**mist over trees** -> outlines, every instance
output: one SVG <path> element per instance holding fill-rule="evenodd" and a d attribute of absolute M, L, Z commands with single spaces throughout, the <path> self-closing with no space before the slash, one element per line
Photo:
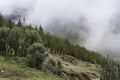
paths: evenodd
<path fill-rule="evenodd" d="M 31 24 L 39 26 L 40 22 L 43 25 L 45 32 L 47 28 L 49 31 L 54 30 L 54 32 L 62 33 L 61 30 L 66 30 L 63 32 L 66 32 L 65 37 L 69 37 L 67 36 L 70 34 L 74 36 L 69 36 L 75 38 L 79 40 L 71 40 L 76 42 L 77 41 L 81 46 L 81 44 L 88 49 L 93 50 L 95 50 L 101 52 L 105 52 L 118 53 L 119 55 L 119 50 L 120 44 L 119 40 L 120 40 L 119 35 L 120 37 L 119 28 L 120 25 L 119 22 L 120 17 L 119 12 L 120 14 L 119 10 L 120 6 L 119 7 L 120 1 L 118 0 L 56 0 L 49 1 L 47 0 L 24 0 L 26 1 L 16 0 L 11 1 L 9 0 L 3 0 L 5 1 L 0 1 L 0 6 L 1 14 L 3 14 L 6 18 L 7 19 L 12 19 L 15 21 L 22 17 L 26 16 L 26 22 Z M 81 17 L 85 18 L 85 25 L 84 27 L 78 26 L 81 21 Z M 74 24 L 74 28 L 72 27 L 70 23 Z M 50 27 L 49 23 L 53 24 L 52 27 Z M 61 21 L 66 23 L 65 24 L 61 23 Z M 58 22 L 59 24 L 56 23 Z M 59 25 L 59 30 L 58 28 Z M 82 29 L 85 28 L 87 29 Z M 59 22 L 60 20 L 60 24 Z M 80 31 L 80 35 L 79 33 Z"/>
<path fill-rule="evenodd" d="M 44 53 L 49 50 L 51 54 L 65 55 L 69 55 L 74 57 L 78 59 L 79 60 L 86 61 L 95 64 L 100 64 L 102 69 L 100 69 L 101 75 L 101 80 L 119 80 L 120 78 L 120 68 L 119 70 L 120 65 L 119 62 L 115 62 L 114 60 L 107 58 L 104 57 L 96 52 L 87 50 L 87 49 L 78 45 L 73 44 L 68 40 L 70 39 L 60 38 L 58 37 L 49 33 L 45 33 L 41 25 L 38 27 L 33 28 L 31 25 L 23 25 L 21 21 L 19 20 L 17 24 L 16 24 L 10 20 L 6 21 L 1 15 L 0 20 L 1 20 L 0 23 L 1 24 L 0 29 L 0 45 L 1 43 L 0 50 L 0 55 L 8 57 L 24 57 L 27 59 L 26 64 L 28 66 L 34 68 L 43 70 L 42 69 L 44 68 L 43 64 L 48 54 Z M 59 60 L 57 63 L 52 60 L 51 59 L 47 65 L 46 63 L 46 68 L 56 74 L 60 76 L 61 75 L 63 71 L 61 62 Z"/>
<path fill-rule="evenodd" d="M 41 26 L 38 28 L 34 28 L 30 25 L 24 26 L 20 20 L 19 20 L 17 24 L 15 24 L 11 20 L 5 21 L 2 23 L 1 24 L 5 23 L 4 24 L 0 29 L 0 34 L 1 32 L 0 36 L 1 40 L 0 38 L 1 48 L 0 46 L 1 54 L 8 56 L 6 55 L 13 56 L 27 56 L 27 49 L 35 43 L 39 43 L 44 45 L 43 46 L 47 49 L 49 48 L 51 52 L 51 53 L 55 54 L 66 55 L 70 55 L 82 60 L 92 62 L 90 63 L 94 63 L 97 62 L 98 58 L 100 55 L 88 50 L 83 47 L 81 47 L 78 45 L 74 45 L 70 43 L 68 39 L 66 39 L 58 38 L 57 36 L 49 34 L 50 33 L 44 33 L 43 28 Z M 4 18 L 2 17 L 1 17 L 2 19 Z"/>

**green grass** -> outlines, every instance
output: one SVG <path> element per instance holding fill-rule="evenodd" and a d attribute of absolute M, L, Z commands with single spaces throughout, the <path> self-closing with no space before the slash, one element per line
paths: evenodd
<path fill-rule="evenodd" d="M 59 79 L 49 78 L 45 77 L 47 78 L 20 78 L 12 77 L 10 78 L 0 78 L 0 80 L 61 80 Z"/>
<path fill-rule="evenodd" d="M 0 62 L 4 62 L 5 61 L 4 57 L 0 56 Z"/>
<path fill-rule="evenodd" d="M 39 70 L 34 69 L 32 68 L 26 67 L 26 58 L 24 57 L 4 57 L 0 56 L 0 80 L 64 80 L 64 79 L 59 77 L 59 76 L 51 74 L 52 73 L 45 73 Z M 86 74 L 88 76 L 92 79 L 100 77 L 99 76 L 99 74 L 97 68 L 95 64 L 92 64 L 88 62 L 80 61 L 82 60 L 78 60 L 75 58 L 67 55 L 61 56 L 63 55 L 49 54 L 44 63 L 45 64 L 51 59 L 53 59 L 55 61 L 61 61 L 61 64 L 62 62 L 64 72 L 65 72 L 63 77 L 66 79 L 69 79 L 68 75 L 74 74 L 78 74 L 78 75 L 82 73 Z"/>
<path fill-rule="evenodd" d="M 54 75 L 47 73 L 42 72 L 39 70 L 34 69 L 27 67 L 26 66 L 22 64 L 21 66 L 20 63 L 24 63 L 25 62 L 22 62 L 26 60 L 23 58 L 16 58 L 16 61 L 10 58 L 5 58 L 1 56 L 0 57 L 0 80 L 65 80 L 61 78 L 55 75 Z M 6 62 L 6 59 L 10 59 L 8 60 Z"/>

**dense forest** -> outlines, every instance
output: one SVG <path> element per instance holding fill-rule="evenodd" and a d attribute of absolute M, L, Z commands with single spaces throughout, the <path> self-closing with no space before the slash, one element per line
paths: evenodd
<path fill-rule="evenodd" d="M 78 45 L 72 44 L 68 39 L 62 38 L 57 37 L 59 36 L 53 35 L 52 35 L 48 32 L 49 33 L 45 32 L 44 31 L 41 25 L 36 27 L 34 27 L 31 25 L 24 25 L 20 20 L 16 23 L 9 19 L 10 20 L 5 20 L 1 14 L 0 19 L 0 54 L 1 56 L 10 57 L 15 57 L 19 56 L 20 57 L 24 57 L 27 59 L 26 64 L 27 66 L 41 70 L 43 69 L 43 67 L 42 65 L 45 59 L 48 54 L 44 53 L 49 50 L 51 54 L 65 55 L 69 55 L 74 57 L 78 59 L 79 60 L 86 61 L 91 63 L 100 65 L 101 67 L 100 71 L 101 75 L 101 80 L 119 80 L 120 78 L 120 66 L 119 62 L 116 62 L 108 57 L 109 58 L 106 58 L 96 52 L 88 50 L 85 48 Z M 52 72 L 60 76 L 62 73 L 62 65 L 60 61 L 59 60 L 56 64 L 55 62 L 51 60 L 50 62 L 52 65 L 56 65 L 56 70 L 52 70 L 55 72 Z M 52 67 L 51 69 L 53 69 Z"/>

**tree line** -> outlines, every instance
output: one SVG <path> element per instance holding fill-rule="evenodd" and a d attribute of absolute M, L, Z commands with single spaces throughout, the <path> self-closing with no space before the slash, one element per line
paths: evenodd
<path fill-rule="evenodd" d="M 120 65 L 119 63 L 107 58 L 105 58 L 96 52 L 92 51 L 90 51 L 81 46 L 72 44 L 68 39 L 60 38 L 58 36 L 52 35 L 49 33 L 44 32 L 42 26 L 36 27 L 31 26 L 33 25 L 23 25 L 21 21 L 19 19 L 18 23 L 15 24 L 12 20 L 5 20 L 1 14 L 0 19 L 0 54 L 4 56 L 14 56 L 25 57 L 28 59 L 28 63 L 27 65 L 34 68 L 40 69 L 44 61 L 46 56 L 45 51 L 49 49 L 51 53 L 51 54 L 68 55 L 75 57 L 78 59 L 89 62 L 94 63 L 100 64 L 102 68 L 100 71 L 101 73 L 101 80 L 119 80 L 120 78 Z M 59 75 L 61 72 L 59 71 L 62 71 L 62 67 L 61 70 L 59 67 L 61 67 L 61 63 L 59 61 L 58 64 L 59 66 L 55 68 L 59 68 L 57 71 Z M 50 62 L 54 65 L 56 64 L 52 61 Z M 55 70 L 54 72 L 56 72 Z"/>
<path fill-rule="evenodd" d="M 60 38 L 54 35 L 48 34 L 50 33 L 45 33 L 42 27 L 42 26 L 37 27 L 33 27 L 30 25 L 22 25 L 22 22 L 19 20 L 17 24 L 16 24 L 10 20 L 4 20 L 4 19 L 1 15 L 0 18 L 0 44 L 1 44 L 0 48 L 1 54 L 6 55 L 21 56 L 25 56 L 27 55 L 27 51 L 28 47 L 33 45 L 33 43 L 38 43 L 43 44 L 43 45 L 46 49 L 49 48 L 51 52 L 51 53 L 55 54 L 66 55 L 70 55 L 75 57 L 84 61 L 87 61 L 92 63 L 96 63 L 96 62 L 98 63 L 99 58 L 101 55 L 95 52 L 91 51 L 88 50 L 83 47 L 79 46 L 80 45 L 75 45 L 71 43 L 70 43 L 68 39 Z"/>

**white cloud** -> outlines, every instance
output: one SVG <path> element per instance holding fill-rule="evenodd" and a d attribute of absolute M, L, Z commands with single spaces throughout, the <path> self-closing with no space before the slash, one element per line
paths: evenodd
<path fill-rule="evenodd" d="M 119 45 L 120 43 L 120 37 L 119 39 L 120 34 L 119 33 L 113 34 L 113 29 L 111 23 L 112 19 L 114 23 L 114 16 L 115 18 L 118 14 L 119 16 L 120 7 L 120 1 L 118 0 L 0 0 L 0 11 L 4 14 L 11 14 L 14 9 L 19 8 L 23 8 L 28 9 L 28 13 L 26 16 L 28 24 L 29 23 L 34 24 L 32 25 L 37 25 L 41 24 L 44 25 L 44 28 L 48 28 L 48 23 L 55 19 L 66 20 L 76 21 L 79 25 L 79 20 L 81 16 L 85 16 L 87 20 L 86 25 L 87 25 L 86 28 L 90 28 L 90 30 L 87 38 L 85 38 L 84 46 L 90 49 L 95 50 L 101 51 L 105 49 L 110 50 L 117 50 L 117 53 L 120 47 Z M 72 28 L 76 28 L 74 27 L 69 27 Z"/>

